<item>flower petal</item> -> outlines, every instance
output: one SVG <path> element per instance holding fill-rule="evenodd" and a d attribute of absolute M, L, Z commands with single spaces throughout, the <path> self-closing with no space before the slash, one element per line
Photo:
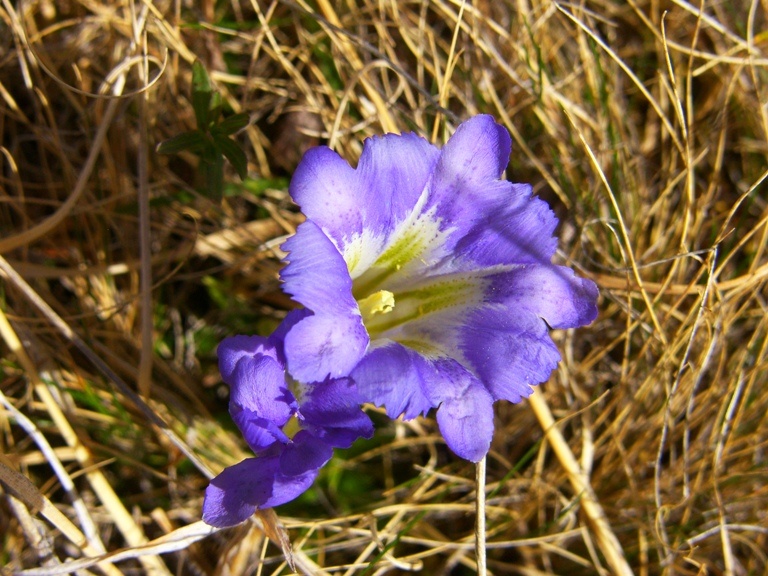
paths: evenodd
<path fill-rule="evenodd" d="M 306 308 L 292 309 L 269 337 L 269 341 L 273 344 L 276 350 L 278 359 L 283 365 L 287 364 L 284 351 L 284 344 L 285 336 L 295 324 L 307 317 L 312 316 L 312 312 Z"/>
<path fill-rule="evenodd" d="M 367 402 L 386 407 L 389 418 L 396 418 L 402 415 L 406 420 L 414 418 L 420 414 L 426 414 L 433 405 L 432 401 L 425 395 L 421 370 L 426 360 L 417 353 L 395 342 L 385 341 L 378 347 L 369 351 L 352 372 L 351 377 L 356 383 L 361 397 Z"/>
<path fill-rule="evenodd" d="M 428 274 L 470 269 L 478 263 L 494 265 L 508 260 L 521 250 L 514 250 L 519 239 L 508 236 L 508 230 L 518 228 L 523 224 L 519 215 L 511 224 L 498 215 L 514 216 L 515 207 L 523 213 L 530 194 L 530 186 L 516 185 L 499 178 L 508 162 L 511 145 L 509 133 L 489 116 L 477 116 L 460 125 L 442 150 L 425 189 L 409 218 L 393 223 L 392 231 L 376 259 L 369 258 L 371 269 L 362 279 L 367 283 L 373 278 L 381 278 L 383 270 L 397 270 L 397 279 L 407 281 Z M 547 229 L 544 236 L 548 250 L 554 250 L 550 237 L 552 231 Z M 456 263 L 468 262 L 469 266 L 455 268 L 452 262 L 463 255 Z M 457 250 L 456 245 L 468 236 L 472 236 Z M 493 257 L 500 247 L 502 258 Z"/>
<path fill-rule="evenodd" d="M 362 232 L 361 203 L 361 196 L 358 178 L 353 168 L 333 150 L 323 146 L 310 149 L 305 154 L 296 169 L 290 183 L 289 192 L 294 201 L 301 207 L 303 213 L 326 231 L 340 247 L 344 239 Z"/>
<path fill-rule="evenodd" d="M 297 301 L 316 314 L 321 311 L 353 313 L 358 307 L 351 294 L 352 282 L 342 255 L 323 231 L 315 222 L 307 220 L 298 227 L 296 233 L 283 243 L 282 249 L 289 253 L 287 258 L 289 262 L 280 275 L 284 282 L 283 289 Z"/>
<path fill-rule="evenodd" d="M 318 474 L 319 467 L 307 470 L 300 474 L 287 474 L 282 471 L 282 455 L 278 453 L 272 456 L 247 459 L 226 469 L 212 480 L 206 491 L 203 507 L 203 520 L 210 525 L 218 527 L 233 526 L 247 519 L 258 509 L 272 508 L 288 502 L 299 496 L 311 486 Z"/>
<path fill-rule="evenodd" d="M 266 418 L 259 417 L 256 413 L 245 410 L 236 411 L 231 408 L 230 411 L 232 418 L 240 430 L 244 438 L 253 452 L 260 455 L 265 453 L 276 444 L 284 444 L 290 440 L 282 430 L 282 426 L 273 421 Z"/>
<path fill-rule="evenodd" d="M 328 443 L 305 430 L 301 430 L 297 433 L 292 442 L 286 446 L 280 457 L 280 468 L 283 475 L 287 477 L 302 477 L 313 472 L 316 475 L 320 468 L 326 464 L 333 456 L 333 449 Z"/>
<path fill-rule="evenodd" d="M 348 375 L 365 352 L 369 339 L 361 321 L 351 322 L 347 316 L 335 317 L 329 313 L 306 318 L 289 331 L 286 337 L 285 346 L 289 372 L 296 380 L 303 382 L 315 382 L 322 381 L 329 377 L 342 377 Z"/>
<path fill-rule="evenodd" d="M 402 220 L 411 212 L 426 184 L 440 152 L 424 138 L 408 133 L 401 135 L 392 134 L 366 139 L 357 169 L 353 169 L 332 150 L 322 147 L 310 150 L 303 158 L 291 180 L 290 193 L 308 218 L 320 226 L 342 253 L 348 244 L 363 233 L 386 236 L 396 222 Z"/>
<path fill-rule="evenodd" d="M 295 412 L 297 405 L 295 398 L 288 388 L 285 379 L 285 372 L 283 366 L 270 356 L 255 355 L 257 356 L 242 356 L 237 363 L 227 379 L 231 387 L 230 404 L 231 411 L 245 410 L 254 413 L 260 417 L 274 422 L 279 426 L 283 426 Z"/>
<path fill-rule="evenodd" d="M 363 396 L 376 404 L 385 406 L 389 416 L 393 418 L 401 416 L 407 420 L 426 413 L 432 408 L 438 408 L 437 416 L 439 427 L 448 445 L 458 456 L 477 462 L 488 452 L 493 434 L 493 399 L 478 378 L 454 360 L 449 358 L 427 359 L 416 351 L 396 343 L 390 343 L 368 353 L 352 374 Z"/>
<path fill-rule="evenodd" d="M 532 393 L 531 386 L 547 380 L 560 359 L 560 355 L 549 335 L 547 326 L 541 318 L 524 309 L 516 311 L 499 304 L 490 304 L 473 312 L 467 319 L 461 335 L 460 349 L 473 371 L 485 385 L 495 400 L 503 399 L 512 402 L 518 402 Z"/>
<path fill-rule="evenodd" d="M 492 266 L 500 264 L 523 264 L 536 263 L 549 264 L 557 246 L 557 238 L 553 236 L 558 221 L 544 200 L 531 196 L 531 187 L 526 184 L 503 183 L 509 192 L 495 205 L 491 204 L 485 212 L 483 219 L 476 221 L 463 237 L 456 239 L 455 252 L 459 269 L 471 269 L 480 266 Z"/>
<path fill-rule="evenodd" d="M 461 399 L 454 399 L 444 402 L 439 408 L 436 415 L 438 426 L 449 448 L 457 455 L 472 462 L 479 462 L 489 451 L 494 429 L 493 416 L 493 398 L 483 386 L 477 385 L 468 389 L 465 397 Z"/>
<path fill-rule="evenodd" d="M 212 480 L 205 493 L 202 518 L 207 524 L 218 527 L 232 526 L 247 520 L 261 504 L 269 499 L 273 491 L 274 478 L 279 468 L 279 458 L 275 456 L 262 458 L 250 458 L 226 469 Z"/>
<path fill-rule="evenodd" d="M 511 150 L 511 139 L 507 130 L 487 115 L 478 115 L 461 124 L 443 148 L 434 172 L 427 208 L 437 207 L 437 217 L 441 218 L 447 227 L 455 227 L 466 230 L 478 220 L 483 220 L 491 213 L 486 208 L 499 206 L 501 200 L 510 198 L 510 184 L 499 179 L 508 163 Z"/>
<path fill-rule="evenodd" d="M 273 508 L 291 501 L 298 497 L 312 486 L 319 473 L 319 467 L 310 469 L 302 474 L 296 475 L 279 474 L 275 479 L 273 486 L 272 495 L 259 506 L 260 509 Z"/>
<path fill-rule="evenodd" d="M 341 254 L 318 226 L 310 220 L 299 226 L 295 235 L 287 240 L 282 247 L 289 252 L 290 263 L 281 271 L 285 291 L 314 313 L 298 321 L 285 335 L 284 345 L 289 373 L 297 380 L 308 383 L 325 380 L 327 376 L 336 377 L 346 376 L 366 351 L 369 339 L 362 322 L 357 304 L 352 295 L 352 282 Z"/>
<path fill-rule="evenodd" d="M 597 303 L 598 291 L 596 285 L 590 280 L 577 277 L 570 268 L 548 264 L 523 266 L 493 276 L 488 291 L 488 299 L 493 302 L 503 303 L 508 309 L 508 314 L 513 317 L 519 314 L 519 310 L 526 310 L 542 318 L 549 327 L 558 329 L 579 327 L 591 323 L 597 316 Z"/>
<path fill-rule="evenodd" d="M 299 415 L 303 427 L 322 439 L 331 446 L 339 448 L 348 448 L 359 437 L 369 438 L 373 436 L 374 428 L 370 419 L 361 408 L 363 401 L 353 380 L 349 378 L 340 378 L 308 386 L 308 392 L 303 400 Z"/>
<path fill-rule="evenodd" d="M 256 336 L 237 336 L 223 340 L 218 349 L 220 368 L 224 381 L 230 385 L 230 414 L 254 452 L 261 453 L 277 442 L 285 442 L 287 439 L 281 430 L 298 408 L 295 398 L 286 385 L 283 363 L 276 359 L 277 353 L 275 347 L 267 339 Z"/>
<path fill-rule="evenodd" d="M 217 350 L 219 369 L 225 382 L 230 385 L 231 376 L 237 364 L 242 357 L 247 356 L 268 356 L 277 360 L 276 350 L 266 337 L 238 335 L 231 337 L 225 338 L 218 346 Z"/>
<path fill-rule="evenodd" d="M 493 435 L 493 399 L 478 378 L 455 360 L 447 357 L 428 361 L 429 367 L 422 368 L 426 391 L 434 406 L 438 407 L 437 420 L 440 430 L 448 446 L 459 456 L 474 462 L 478 461 L 488 452 Z"/>
<path fill-rule="evenodd" d="M 392 231 L 396 223 L 405 220 L 413 211 L 428 181 L 440 154 L 439 150 L 425 139 L 412 133 L 399 135 L 391 134 L 366 139 L 361 157 L 357 169 L 365 196 L 360 199 L 365 227 L 377 235 L 385 235 Z"/>

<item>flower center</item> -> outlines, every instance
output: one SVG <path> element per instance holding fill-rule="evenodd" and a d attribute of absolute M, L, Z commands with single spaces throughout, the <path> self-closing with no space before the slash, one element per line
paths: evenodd
<path fill-rule="evenodd" d="M 385 290 L 380 290 L 358 301 L 359 308 L 365 325 L 367 325 L 375 315 L 387 314 L 393 310 L 395 306 L 395 298 L 392 292 Z"/>
<path fill-rule="evenodd" d="M 440 322 L 444 321 L 449 327 L 457 316 L 466 312 L 470 306 L 480 304 L 484 297 L 484 282 L 474 274 L 449 271 L 448 267 L 441 273 L 440 267 L 451 258 L 451 253 L 443 247 L 452 229 L 441 229 L 441 221 L 436 215 L 436 207 L 422 213 L 423 200 L 414 209 L 414 214 L 398 225 L 385 242 L 372 235 L 362 234 L 344 248 L 344 256 L 352 282 L 352 295 L 357 301 L 364 325 L 371 340 L 382 338 L 400 341 L 419 339 L 435 339 L 441 330 Z"/>
<path fill-rule="evenodd" d="M 366 297 L 362 297 L 357 300 L 364 325 L 372 341 L 382 336 L 399 341 L 404 338 L 412 338 L 415 333 L 434 334 L 434 327 L 423 332 L 423 322 L 446 321 L 448 327 L 453 322 L 449 319 L 465 313 L 481 303 L 484 299 L 485 285 L 483 279 L 467 274 L 455 274 L 433 277 L 426 277 L 406 282 L 392 282 L 398 287 L 390 286 L 394 290 L 379 289 Z"/>

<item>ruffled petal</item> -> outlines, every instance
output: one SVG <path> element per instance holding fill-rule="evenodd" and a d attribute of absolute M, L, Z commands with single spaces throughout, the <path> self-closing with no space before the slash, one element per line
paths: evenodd
<path fill-rule="evenodd" d="M 427 361 L 415 351 L 394 342 L 382 342 L 380 346 L 368 352 L 352 372 L 351 377 L 355 382 L 363 400 L 385 408 L 390 419 L 402 416 L 407 420 L 427 413 L 434 405 L 424 392 L 424 382 L 421 371 Z"/>
<path fill-rule="evenodd" d="M 364 200 L 358 177 L 350 165 L 335 152 L 326 147 L 315 147 L 306 152 L 296 169 L 290 183 L 289 192 L 291 196 L 309 219 L 314 221 L 329 234 L 337 246 L 341 247 L 345 238 L 350 238 L 361 233 L 362 227 L 361 205 Z"/>
<path fill-rule="evenodd" d="M 549 327 L 557 329 L 572 328 L 589 324 L 597 317 L 597 307 L 598 289 L 592 280 L 576 277 L 573 271 L 567 267 L 545 264 L 524 266 L 492 276 L 487 293 L 488 301 L 504 304 L 508 310 L 507 314 L 511 318 L 518 316 L 520 310 L 525 310 L 543 319 Z"/>
<path fill-rule="evenodd" d="M 282 469 L 282 453 L 271 456 L 247 459 L 226 469 L 212 480 L 206 491 L 203 507 L 203 520 L 210 525 L 218 527 L 233 526 L 248 519 L 256 510 L 275 507 L 295 499 L 311 486 L 318 474 L 319 467 L 305 470 L 297 474 L 286 473 Z"/>
<path fill-rule="evenodd" d="M 318 468 L 309 469 L 302 474 L 296 475 L 279 474 L 275 477 L 271 496 L 264 501 L 259 507 L 261 509 L 277 507 L 293 500 L 310 488 L 319 474 L 319 466 Z"/>
<path fill-rule="evenodd" d="M 448 400 L 441 405 L 437 411 L 436 417 L 439 428 L 449 448 L 457 455 L 472 462 L 479 462 L 489 451 L 494 431 L 493 412 L 493 399 L 487 390 L 481 385 L 475 385 L 468 389 L 465 398 Z"/>
<path fill-rule="evenodd" d="M 296 499 L 309 489 L 315 481 L 320 470 L 320 468 L 306 472 L 297 476 L 288 476 L 280 474 L 275 478 L 275 482 L 272 488 L 272 495 L 263 502 L 259 508 L 275 508 Z"/>
<path fill-rule="evenodd" d="M 484 384 L 495 400 L 503 399 L 512 402 L 518 402 L 532 393 L 532 386 L 547 380 L 560 359 L 560 355 L 549 335 L 547 326 L 542 319 L 524 309 L 514 311 L 504 305 L 490 304 L 475 311 L 470 315 L 461 331 L 460 351 L 472 370 Z"/>
<path fill-rule="evenodd" d="M 219 343 L 217 351 L 219 369 L 223 379 L 227 384 L 231 385 L 232 375 L 239 360 L 243 357 L 248 356 L 252 357 L 259 356 L 266 356 L 278 360 L 277 354 L 274 345 L 270 343 L 269 339 L 258 336 L 252 336 L 239 335 L 226 338 Z"/>
<path fill-rule="evenodd" d="M 207 524 L 218 527 L 233 526 L 246 520 L 273 495 L 274 480 L 279 468 L 279 456 L 260 458 L 250 458 L 226 469 L 212 480 L 205 493 L 202 518 Z"/>
<path fill-rule="evenodd" d="M 333 378 L 347 376 L 364 354 L 369 341 L 368 335 L 359 318 L 354 323 L 347 317 L 337 317 L 327 314 L 322 314 L 304 319 L 288 332 L 285 342 L 285 347 L 289 373 L 297 380 L 303 382 L 315 382 L 322 381 L 329 377 Z"/>
<path fill-rule="evenodd" d="M 270 340 L 256 336 L 237 336 L 223 340 L 218 349 L 219 363 L 224 381 L 230 385 L 230 413 L 252 450 L 257 453 L 262 453 L 278 442 L 283 442 L 287 440 L 281 429 L 295 412 L 298 406 L 295 398 L 286 385 L 283 363 L 277 359 L 278 354 Z"/>
<path fill-rule="evenodd" d="M 386 236 L 393 230 L 396 224 L 410 216 L 422 194 L 440 154 L 439 150 L 425 139 L 412 133 L 406 133 L 401 135 L 389 134 L 366 139 L 361 157 L 357 169 L 364 192 L 360 200 L 364 226 L 378 236 Z"/>
<path fill-rule="evenodd" d="M 380 256 L 374 260 L 369 257 L 371 269 L 363 277 L 363 283 L 382 276 L 382 272 L 397 270 L 394 281 L 409 281 L 420 276 L 457 270 L 465 260 L 470 264 L 462 269 L 470 269 L 478 263 L 500 263 L 493 256 L 493 249 L 504 248 L 502 254 L 508 258 L 514 256 L 515 238 L 503 238 L 510 224 L 498 219 L 501 229 L 495 232 L 487 226 L 489 220 L 499 218 L 499 212 L 514 214 L 510 204 L 519 204 L 530 196 L 530 187 L 501 180 L 500 176 L 507 164 L 511 147 L 509 133 L 489 116 L 477 116 L 459 126 L 454 134 L 442 150 L 425 187 L 408 218 L 392 221 L 391 232 L 380 249 Z M 472 239 L 464 241 L 462 248 L 465 257 L 461 259 L 462 251 L 456 251 L 456 245 L 469 235 Z"/>
<path fill-rule="evenodd" d="M 296 233 L 283 243 L 282 249 L 289 253 L 287 258 L 289 262 L 280 275 L 284 282 L 283 289 L 297 301 L 316 314 L 324 311 L 353 315 L 357 309 L 357 305 L 352 295 L 352 282 L 345 262 L 341 254 L 321 228 L 312 221 L 306 221 L 298 227 Z"/>
<path fill-rule="evenodd" d="M 396 222 L 402 220 L 412 211 L 426 184 L 440 152 L 423 138 L 410 133 L 401 135 L 392 134 L 366 139 L 357 169 L 353 169 L 332 150 L 322 147 L 310 150 L 297 168 L 290 185 L 290 194 L 308 218 L 318 224 L 342 253 L 349 243 L 363 234 L 386 237 Z"/>
<path fill-rule="evenodd" d="M 337 448 L 348 448 L 359 437 L 371 438 L 375 429 L 370 419 L 361 408 L 363 401 L 353 380 L 349 378 L 340 378 L 309 386 L 306 395 L 303 399 L 299 417 L 303 427 L 330 445 Z"/>
<path fill-rule="evenodd" d="M 296 379 L 303 382 L 324 381 L 328 376 L 335 377 L 346 376 L 364 354 L 369 341 L 357 304 L 352 295 L 352 282 L 343 259 L 336 248 L 318 226 L 312 222 L 308 221 L 299 226 L 296 234 L 285 242 L 284 249 L 289 251 L 290 262 L 281 273 L 284 282 L 284 290 L 314 313 L 301 319 L 288 330 L 284 340 L 285 354 L 289 373 Z"/>
<path fill-rule="evenodd" d="M 284 351 L 284 341 L 288 331 L 300 321 L 307 317 L 312 316 L 312 312 L 305 308 L 291 310 L 268 338 L 269 342 L 273 345 L 276 351 L 278 360 L 285 366 L 287 363 Z"/>
<path fill-rule="evenodd" d="M 460 269 L 472 269 L 481 266 L 540 263 L 549 264 L 557 246 L 557 239 L 553 234 L 558 222 L 555 216 L 545 201 L 531 196 L 531 187 L 526 184 L 517 184 L 505 183 L 509 193 L 496 205 L 491 204 L 481 220 L 475 222 L 465 235 L 457 240 L 454 251 L 455 255 L 455 265 Z"/>
<path fill-rule="evenodd" d="M 231 387 L 230 404 L 230 410 L 234 413 L 244 410 L 265 419 L 273 422 L 278 426 L 283 426 L 295 412 L 297 408 L 296 400 L 286 384 L 284 367 L 272 357 L 259 355 L 255 356 L 246 355 L 241 357 L 227 379 Z"/>
<path fill-rule="evenodd" d="M 488 452 L 493 434 L 493 398 L 476 376 L 451 358 L 428 359 L 411 349 L 394 342 L 369 352 L 352 374 L 364 397 L 375 404 L 385 406 L 388 415 L 393 418 L 401 416 L 407 420 L 426 413 L 432 408 L 438 408 L 437 417 L 439 426 L 448 446 L 459 456 L 477 462 Z"/>
<path fill-rule="evenodd" d="M 444 222 L 444 226 L 457 229 L 460 238 L 476 222 L 485 220 L 502 200 L 508 200 L 511 195 L 511 184 L 499 179 L 508 163 L 511 150 L 511 139 L 507 130 L 487 115 L 478 115 L 461 124 L 443 148 L 430 185 L 430 196 L 425 209 L 436 207 L 436 216 Z"/>
<path fill-rule="evenodd" d="M 437 422 L 447 445 L 459 456 L 474 462 L 479 461 L 489 450 L 494 428 L 493 417 L 493 398 L 476 376 L 452 358 L 440 358 L 429 362 L 429 369 L 423 369 L 426 391 L 434 406 L 439 406 L 437 413 Z"/>

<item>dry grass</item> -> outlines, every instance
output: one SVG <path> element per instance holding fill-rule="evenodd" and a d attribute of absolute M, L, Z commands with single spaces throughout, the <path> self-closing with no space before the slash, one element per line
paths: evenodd
<path fill-rule="evenodd" d="M 768 574 L 768 357 L 768 251 L 768 40 L 765 1 L 605 0 L 558 4 L 541 0 L 380 2 L 121 2 L 4 0 L 0 9 L 0 336 L 0 452 L 0 562 L 8 573 L 53 574 L 61 562 L 112 553 L 94 572 L 113 574 L 288 574 L 279 547 L 268 545 L 260 522 L 210 535 L 198 522 L 206 475 L 243 458 L 247 449 L 226 415 L 226 394 L 215 368 L 215 342 L 233 332 L 269 332 L 290 305 L 277 285 L 280 241 L 300 220 L 285 191 L 288 177 L 305 147 L 324 141 L 354 161 L 365 135 L 411 129 L 442 142 L 463 117 L 490 112 L 511 130 L 515 142 L 509 178 L 531 182 L 561 217 L 561 258 L 601 285 L 600 317 L 592 327 L 555 335 L 565 360 L 531 403 L 497 405 L 497 433 L 488 465 L 488 566 L 492 574 Z M 416 572 L 432 575 L 473 573 L 473 467 L 446 451 L 431 420 L 392 425 L 381 419 L 377 439 L 338 456 L 306 497 L 279 510 L 302 573 L 352 575 Z M 248 155 L 250 179 L 241 185 L 232 172 L 223 203 L 201 194 L 195 155 L 157 156 L 154 144 L 195 126 L 189 95 L 193 59 L 203 61 L 232 110 L 250 112 L 254 123 L 236 137 Z"/>

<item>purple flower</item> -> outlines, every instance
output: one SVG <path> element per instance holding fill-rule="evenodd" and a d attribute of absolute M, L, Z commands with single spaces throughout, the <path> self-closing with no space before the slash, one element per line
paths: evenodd
<path fill-rule="evenodd" d="M 308 385 L 296 382 L 286 375 L 282 339 L 287 328 L 308 314 L 302 310 L 291 313 L 278 331 L 269 338 L 254 336 L 235 336 L 222 341 L 218 349 L 220 371 L 225 382 L 231 387 L 230 414 L 257 457 L 247 459 L 226 469 L 212 480 L 206 491 L 203 507 L 203 520 L 210 525 L 222 527 L 238 524 L 252 515 L 256 509 L 271 508 L 292 500 L 309 488 L 317 476 L 321 467 L 329 461 L 335 448 L 347 448 L 359 437 L 371 438 L 374 426 L 360 407 L 362 401 L 352 380 L 348 377 L 334 378 L 327 377 Z M 297 432 L 293 435 L 288 434 L 292 427 Z"/>
<path fill-rule="evenodd" d="M 576 277 L 571 269 L 550 263 L 558 240 L 552 236 L 558 221 L 545 202 L 532 196 L 531 186 L 501 180 L 511 152 L 510 134 L 488 116 L 477 116 L 460 125 L 442 151 L 414 134 L 387 135 L 366 140 L 356 170 L 328 147 L 313 148 L 305 155 L 292 180 L 289 191 L 308 219 L 284 245 L 290 262 L 283 271 L 284 290 L 309 311 L 285 332 L 285 355 L 289 373 L 300 382 L 351 376 L 363 400 L 385 406 L 389 416 L 410 419 L 437 407 L 437 422 L 449 447 L 460 456 L 476 462 L 488 452 L 493 434 L 493 402 L 502 399 L 517 403 L 532 392 L 531 386 L 546 380 L 561 358 L 549 335 L 549 328 L 572 328 L 590 323 L 597 315 L 595 283 Z"/>

